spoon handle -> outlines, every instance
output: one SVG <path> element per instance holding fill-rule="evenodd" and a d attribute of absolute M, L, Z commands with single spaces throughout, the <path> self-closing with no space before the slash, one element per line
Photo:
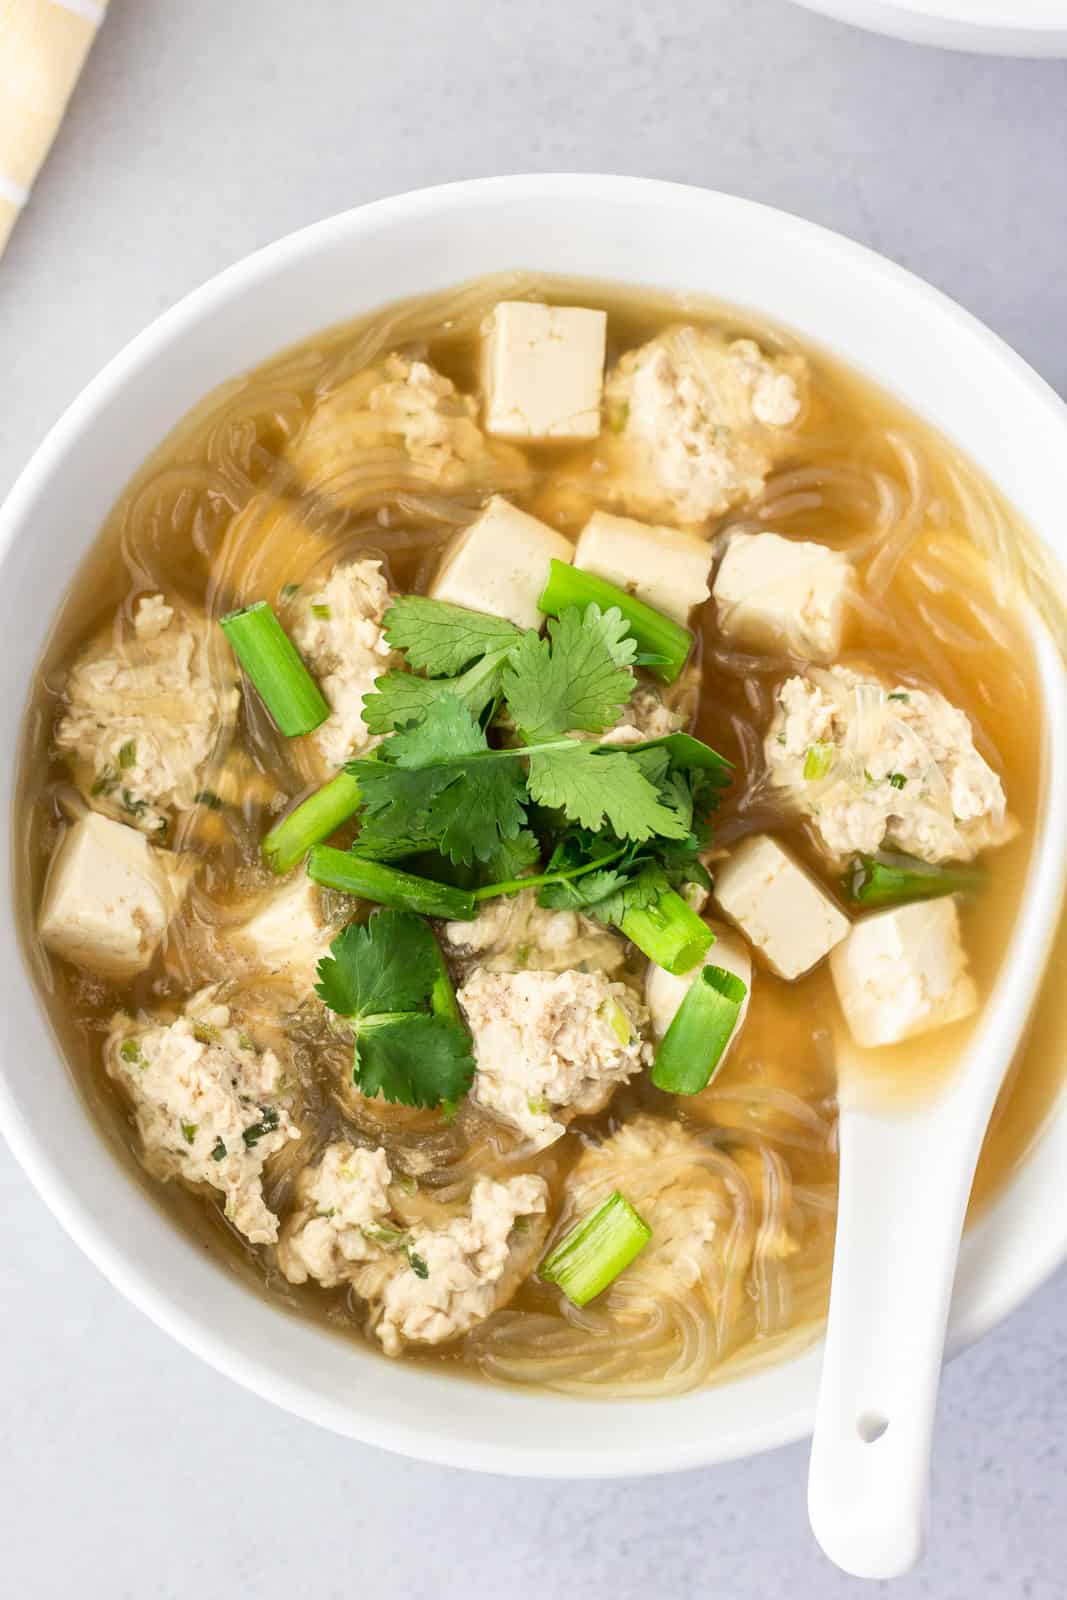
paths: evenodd
<path fill-rule="evenodd" d="M 809 1473 L 809 1515 L 816 1538 L 829 1558 L 852 1575 L 875 1579 L 896 1577 L 914 1565 L 922 1547 L 932 1429 L 955 1267 L 984 1120 L 962 1117 L 951 1093 L 938 1102 L 898 1114 L 844 1109 L 841 1116 L 838 1226 L 825 1349 Z"/>

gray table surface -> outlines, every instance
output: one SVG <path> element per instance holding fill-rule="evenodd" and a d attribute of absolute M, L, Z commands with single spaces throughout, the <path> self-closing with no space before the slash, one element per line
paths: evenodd
<path fill-rule="evenodd" d="M 772 0 L 288 0 L 112 0 L 110 16 L 29 208 L 0 267 L 0 494 L 46 429 L 97 368 L 148 320 L 215 271 L 279 234 L 355 203 L 426 183 L 504 171 L 584 169 L 655 175 L 737 191 L 839 228 L 932 279 L 1004 335 L 1062 392 L 1067 392 L 1065 115 L 1067 63 L 1020 63 L 924 51 L 859 33 Z M 335 1438 L 272 1409 L 199 1364 L 117 1296 L 63 1234 L 0 1146 L 0 1202 L 7 1238 L 0 1330 L 0 1593 L 21 1599 L 244 1600 L 292 1595 L 401 1597 L 566 1596 L 832 1600 L 867 1588 L 834 1572 L 813 1547 L 805 1522 L 803 1447 L 672 1479 L 576 1485 L 481 1479 L 406 1462 Z M 932 1536 L 925 1564 L 893 1592 L 942 1600 L 1059 1600 L 1067 1591 L 1067 1359 L 1067 1278 L 1062 1275 L 946 1373 L 934 1463 Z"/>

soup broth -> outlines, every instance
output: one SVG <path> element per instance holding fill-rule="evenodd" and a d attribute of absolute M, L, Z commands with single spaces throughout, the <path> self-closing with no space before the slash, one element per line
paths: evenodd
<path fill-rule="evenodd" d="M 1020 606 L 1016 558 L 1030 539 L 979 472 L 915 416 L 823 352 L 739 311 L 696 301 L 516 274 L 392 307 L 311 340 L 213 393 L 176 428 L 120 499 L 64 601 L 32 691 L 21 758 L 17 861 L 27 956 L 72 1074 L 117 1157 L 179 1224 L 271 1302 L 377 1347 L 363 1294 L 348 1282 L 290 1281 L 272 1243 L 252 1244 L 225 1215 L 219 1190 L 147 1177 L 125 1086 L 104 1068 L 114 1016 L 173 1018 L 207 984 L 285 1064 L 295 1136 L 264 1165 L 264 1201 L 285 1227 L 300 1199 L 300 1172 L 335 1141 L 386 1152 L 409 1240 L 438 1214 L 454 1218 L 477 1179 L 541 1178 L 551 1241 L 598 1199 L 596 1159 L 625 1130 L 670 1129 L 670 1147 L 632 1150 L 603 1180 L 659 1217 L 678 1195 L 679 1237 L 666 1254 L 656 1239 L 600 1296 L 581 1307 L 535 1272 L 541 1249 L 529 1251 L 515 1291 L 451 1341 L 407 1340 L 403 1356 L 490 1378 L 592 1395 L 672 1393 L 729 1376 L 813 1337 L 825 1313 L 835 1224 L 836 1171 L 835 1051 L 847 1031 L 827 961 L 791 981 L 756 960 L 743 1028 L 703 1092 L 667 1095 L 641 1070 L 542 1148 L 470 1097 L 443 1111 L 391 1105 L 352 1088 L 352 1043 L 305 982 L 297 993 L 288 973 L 233 965 L 227 938 L 278 891 L 260 853 L 263 837 L 328 775 L 315 767 L 308 739 L 284 739 L 247 685 L 198 777 L 197 800 L 170 816 L 166 843 L 192 875 L 153 960 L 131 977 L 103 977 L 48 950 L 37 929 L 49 864 L 70 820 L 124 792 L 98 793 L 55 740 L 75 664 L 92 641 L 125 636 L 147 594 L 208 618 L 207 671 L 215 684 L 234 679 L 220 616 L 265 599 L 284 620 L 290 595 L 324 583 L 338 563 L 376 558 L 394 595 L 428 592 L 447 546 L 495 494 L 574 541 L 596 509 L 620 512 L 617 417 L 589 441 L 480 441 L 457 481 L 433 482 L 398 442 L 356 429 L 340 452 L 315 447 L 316 422 L 339 391 L 395 353 L 427 364 L 465 396 L 481 392 L 483 323 L 499 301 L 594 307 L 607 312 L 607 368 L 678 323 L 747 341 L 803 372 L 804 408 L 758 489 L 700 520 L 697 533 L 721 550 L 725 536 L 764 530 L 845 553 L 855 568 L 839 657 L 907 693 L 936 690 L 968 717 L 977 751 L 1003 783 L 1015 835 L 982 855 L 988 886 L 958 900 L 961 938 L 980 996 L 988 993 L 1016 917 L 1042 786 L 1042 702 Z M 712 600 L 693 615 L 699 691 L 676 699 L 691 731 L 735 765 L 706 858 L 713 878 L 746 838 L 769 834 L 810 871 L 836 907 L 857 917 L 811 819 L 768 783 L 764 747 L 783 681 L 805 669 L 789 647 L 757 649 L 726 636 Z M 1064 934 L 986 1143 L 974 1196 L 986 1203 L 1025 1154 L 1060 1083 Z M 870 1053 L 872 1078 L 887 1094 L 931 1094 L 964 1049 L 979 1013 Z M 613 979 L 640 993 L 647 959 L 622 938 Z M 368 919 L 370 904 L 337 894 L 325 902 L 333 927 Z M 478 960 L 455 956 L 452 976 L 465 984 Z M 357 827 L 348 821 L 333 841 L 346 846 Z"/>

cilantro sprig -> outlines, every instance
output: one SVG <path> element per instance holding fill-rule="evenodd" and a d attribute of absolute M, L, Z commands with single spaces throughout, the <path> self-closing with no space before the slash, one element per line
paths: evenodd
<path fill-rule="evenodd" d="M 429 925 L 413 913 L 387 909 L 375 913 L 363 927 L 351 922 L 331 945 L 331 954 L 319 961 L 316 992 L 328 1007 L 347 1022 L 354 1036 L 353 1081 L 364 1095 L 429 1109 L 461 1098 L 470 1090 L 474 1069 L 469 1033 L 455 1018 L 455 1004 L 441 954 Z"/>
<path fill-rule="evenodd" d="M 621 930 L 670 971 L 698 959 L 709 931 L 676 891 L 687 883 L 710 883 L 699 858 L 711 838 L 708 820 L 731 773 L 731 766 L 700 740 L 679 733 L 629 746 L 597 743 L 596 736 L 617 723 L 636 686 L 635 669 L 654 659 L 617 591 L 606 586 L 602 599 L 552 607 L 545 634 L 422 596 L 401 597 L 386 612 L 385 630 L 391 646 L 405 654 L 407 671 L 384 674 L 362 704 L 367 727 L 384 738 L 372 755 L 349 762 L 340 778 L 359 809 L 360 832 L 348 852 L 316 845 L 308 867 L 314 880 L 410 912 L 469 919 L 479 901 L 533 887 L 545 907 L 579 910 Z M 405 1098 L 430 1093 L 416 1081 L 420 1061 L 435 1071 L 428 1031 L 436 1013 L 422 984 L 423 1003 L 403 1013 L 403 1030 L 394 1011 L 345 1012 L 346 997 L 322 997 L 350 1019 L 357 1034 L 357 1080 L 369 1090 Z"/>
<path fill-rule="evenodd" d="M 528 743 L 575 730 L 597 733 L 613 725 L 633 691 L 637 646 L 618 608 L 571 608 L 549 622 L 545 639 L 532 629 L 522 632 L 509 622 L 421 596 L 404 596 L 393 603 L 385 617 L 386 637 L 394 647 L 404 651 L 411 671 L 384 674 L 363 701 L 363 717 L 370 732 L 383 735 L 419 718 L 444 695 L 459 699 L 476 719 L 500 696 L 506 701 L 511 719 Z"/>
<path fill-rule="evenodd" d="M 564 820 L 595 830 L 607 823 L 622 837 L 644 840 L 656 835 L 682 840 L 689 830 L 668 797 L 664 799 L 643 770 L 643 763 L 616 749 L 603 749 L 568 737 L 548 738 L 515 747 L 491 748 L 484 730 L 460 700 L 444 693 L 429 706 L 421 720 L 384 741 L 373 760 L 356 760 L 345 769 L 358 781 L 364 802 L 356 851 L 386 860 L 433 849 L 453 863 L 490 862 L 502 848 L 521 838 L 532 803 L 560 812 Z M 545 711 L 544 732 L 563 715 L 559 704 L 551 716 Z"/>

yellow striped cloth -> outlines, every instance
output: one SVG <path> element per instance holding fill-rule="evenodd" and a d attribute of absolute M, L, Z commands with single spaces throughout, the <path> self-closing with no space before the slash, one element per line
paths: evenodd
<path fill-rule="evenodd" d="M 107 0 L 0 0 L 0 255 L 48 153 L 97 30 L 106 13 Z"/>

